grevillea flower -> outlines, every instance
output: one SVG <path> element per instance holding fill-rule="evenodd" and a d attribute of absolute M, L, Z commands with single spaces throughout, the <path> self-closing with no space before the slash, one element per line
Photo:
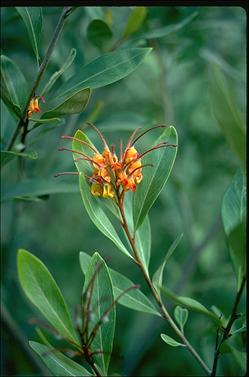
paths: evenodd
<path fill-rule="evenodd" d="M 143 179 L 143 168 L 153 165 L 149 164 L 142 164 L 142 158 L 148 153 L 160 148 L 171 146 L 177 146 L 174 144 L 170 144 L 167 142 L 162 142 L 140 154 L 134 146 L 142 136 L 153 129 L 167 127 L 163 125 L 159 125 L 142 132 L 139 136 L 135 137 L 140 128 L 135 129 L 128 141 L 126 148 L 123 150 L 121 142 L 119 157 L 116 155 L 114 146 L 110 149 L 102 134 L 95 126 L 91 124 L 98 134 L 102 141 L 104 146 L 102 153 L 99 153 L 96 148 L 84 141 L 70 136 L 62 136 L 62 138 L 73 139 L 89 147 L 95 154 L 91 157 L 79 151 L 65 148 L 60 148 L 59 151 L 66 150 L 82 156 L 75 160 L 79 160 L 82 159 L 88 161 L 91 166 L 92 174 L 87 177 L 88 180 L 91 185 L 90 189 L 92 196 L 115 199 L 115 197 L 119 197 L 128 191 L 135 191 L 137 187 Z M 56 174 L 55 176 L 66 174 L 79 174 L 75 173 L 65 172 Z"/>
<path fill-rule="evenodd" d="M 34 96 L 30 101 L 28 108 L 28 118 L 31 118 L 33 113 L 37 113 L 40 112 L 39 101 L 40 100 L 43 102 L 41 103 L 45 103 L 45 101 L 43 97 L 41 96 Z"/>

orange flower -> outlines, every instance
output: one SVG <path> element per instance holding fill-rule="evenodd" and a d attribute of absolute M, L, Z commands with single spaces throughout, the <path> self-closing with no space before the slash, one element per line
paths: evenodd
<path fill-rule="evenodd" d="M 39 103 L 38 104 L 39 97 L 35 97 L 33 98 L 32 98 L 29 104 L 28 111 L 28 118 L 31 118 L 32 115 L 35 111 L 35 113 L 40 112 Z"/>

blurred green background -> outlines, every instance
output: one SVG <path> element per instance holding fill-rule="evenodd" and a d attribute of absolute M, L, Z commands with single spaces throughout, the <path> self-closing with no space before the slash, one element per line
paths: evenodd
<path fill-rule="evenodd" d="M 26 160 L 25 177 L 52 179 L 55 172 L 75 170 L 70 152 L 57 152 L 58 147 L 69 145 L 59 137 L 73 134 L 78 128 L 84 129 L 96 144 L 101 145 L 94 132 L 85 125 L 85 120 L 93 120 L 110 143 L 118 144 L 121 137 L 125 143 L 132 131 L 139 126 L 145 128 L 161 123 L 175 125 L 179 136 L 178 154 L 168 183 L 149 213 L 152 230 L 152 252 L 150 270 L 152 274 L 161 262 L 169 246 L 178 235 L 183 232 L 183 239 L 168 264 L 164 277 L 166 286 L 178 293 L 195 298 L 209 307 L 215 304 L 227 317 L 230 313 L 236 292 L 236 282 L 221 221 L 221 204 L 223 195 L 239 165 L 213 115 L 209 88 L 212 64 L 217 64 L 227 78 L 238 108 L 245 119 L 246 51 L 246 12 L 241 7 L 147 7 L 147 14 L 139 32 L 146 32 L 179 23 L 195 12 L 197 16 L 183 28 L 162 37 L 145 40 L 141 38 L 127 40 L 123 46 L 152 46 L 153 50 L 132 74 L 118 82 L 93 91 L 89 104 L 83 113 L 66 117 L 64 124 L 53 128 L 48 125 L 41 126 L 28 137 L 28 149 L 38 151 L 38 160 Z M 110 258 L 109 265 L 142 286 L 143 291 L 150 295 L 138 269 L 107 240 L 92 224 L 82 204 L 76 176 L 59 177 L 57 183 L 71 182 L 70 191 L 27 200 L 9 200 L 2 203 L 2 218 L 1 289 L 4 314 L 2 340 L 2 375 L 24 376 L 33 375 L 48 375 L 27 345 L 27 339 L 38 340 L 34 325 L 29 322 L 31 318 L 41 318 L 22 293 L 17 277 L 16 256 L 17 248 L 25 248 L 39 257 L 48 267 L 60 287 L 71 310 L 79 303 L 83 280 L 78 260 L 79 250 L 92 254 L 95 250 Z M 160 319 L 118 306 L 114 353 L 109 372 L 125 375 L 156 376 L 198 376 L 203 372 L 189 352 L 184 349 L 169 347 L 159 338 L 160 331 L 175 336 Z M 78 7 L 68 19 L 42 82 L 43 86 L 54 72 L 60 68 L 72 47 L 77 50 L 76 60 L 55 85 L 58 90 L 63 81 L 79 71 L 80 67 L 108 50 L 120 37 L 132 7 Z M 36 64 L 24 24 L 14 7 L 2 7 L 1 14 L 2 52 L 17 63 L 29 83 L 35 82 Z M 204 316 L 192 312 L 186 327 L 186 335 L 211 367 L 212 362 L 216 330 L 213 324 Z M 92 43 L 87 34 L 88 22 L 103 15 L 112 19 L 111 27 L 113 39 L 99 48 Z M 41 50 L 44 55 L 61 11 L 61 7 L 43 7 L 44 22 L 41 39 Z M 234 355 L 224 354 L 219 362 L 218 375 L 232 376 L 244 374 Z M 8 141 L 16 124 L 5 106 L 1 101 L 1 127 L 2 147 Z M 17 160 L 13 160 L 3 168 L 3 190 L 16 188 L 18 175 Z M 155 131 L 145 137 L 137 147 L 144 151 L 160 133 Z M 239 346 L 243 348 L 243 339 L 239 338 Z"/>

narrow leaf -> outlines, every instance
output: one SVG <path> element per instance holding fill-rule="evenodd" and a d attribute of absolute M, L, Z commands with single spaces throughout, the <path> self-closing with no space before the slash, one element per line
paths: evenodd
<path fill-rule="evenodd" d="M 163 282 L 163 274 L 165 267 L 166 264 L 173 253 L 177 247 L 181 240 L 183 236 L 183 233 L 177 237 L 171 245 L 164 259 L 163 263 L 162 263 L 154 274 L 152 280 L 153 284 L 155 288 L 158 292 L 159 295 L 160 293 L 160 288 L 158 287 L 162 286 Z"/>
<path fill-rule="evenodd" d="M 62 96 L 75 93 L 82 89 L 89 88 L 93 89 L 105 86 L 115 82 L 127 76 L 137 68 L 137 67 L 151 50 L 151 48 L 134 48 L 128 49 L 119 50 L 102 55 L 83 67 L 78 69 L 78 73 L 69 79 L 65 84 L 61 86 L 58 92 L 58 96 Z"/>
<path fill-rule="evenodd" d="M 160 316 L 160 313 L 156 310 L 154 306 L 146 296 L 138 289 L 134 290 L 130 290 L 122 296 L 118 302 L 120 304 L 131 309 L 143 312 Z M 123 275 L 109 267 L 109 271 L 113 285 L 114 290 L 114 294 L 115 300 L 119 294 L 129 287 L 134 286 L 134 283 Z M 87 254 L 81 251 L 79 255 L 80 261 L 80 265 L 83 272 L 85 274 L 91 257 Z"/>
<path fill-rule="evenodd" d="M 31 159 L 37 159 L 38 157 L 38 156 L 37 152 L 33 151 L 23 153 L 23 152 L 5 151 L 1 151 L 1 168 L 9 162 L 16 157 L 19 157 Z"/>
<path fill-rule="evenodd" d="M 44 264 L 36 257 L 29 252 L 23 249 L 19 249 L 18 254 L 18 270 L 19 280 L 25 293 L 30 300 L 41 312 L 44 316 L 59 333 L 66 338 L 71 340 L 79 344 L 70 316 L 63 297 L 54 279 Z"/>
<path fill-rule="evenodd" d="M 233 97 L 233 91 L 228 84 L 225 76 L 216 64 L 212 64 L 210 72 L 210 96 L 213 112 L 219 126 L 230 147 L 239 160 L 242 168 L 245 172 L 246 164 L 246 133 L 241 114 L 240 113 Z"/>
<path fill-rule="evenodd" d="M 210 311 L 203 305 L 196 300 L 188 297 L 182 296 L 178 296 L 172 292 L 172 291 L 167 288 L 162 286 L 163 287 L 160 287 L 161 292 L 164 296 L 172 301 L 177 304 L 181 305 L 181 306 L 199 313 L 204 315 L 210 318 L 218 325 L 222 325 L 221 321 L 214 313 Z"/>
<path fill-rule="evenodd" d="M 172 338 L 169 336 L 164 334 L 160 334 L 161 337 L 164 342 L 169 345 L 173 347 L 177 347 L 180 346 L 185 347 L 185 345 L 176 341 Z"/>
<path fill-rule="evenodd" d="M 174 312 L 174 316 L 176 320 L 176 321 L 179 325 L 182 332 L 184 332 L 184 327 L 187 321 L 188 317 L 188 310 L 185 308 L 180 307 L 182 306 L 176 306 Z"/>
<path fill-rule="evenodd" d="M 171 171 L 176 157 L 177 147 L 170 147 L 161 148 L 152 152 L 147 154 L 143 159 L 143 164 L 151 164 L 154 166 L 145 172 L 143 179 L 136 191 L 134 192 L 133 201 L 133 208 L 134 228 L 137 229 L 142 223 L 146 215 L 160 193 L 166 183 Z M 178 141 L 175 127 L 171 126 L 166 128 L 155 144 L 155 145 L 161 142 L 167 142 L 170 144 L 177 144 Z"/>
<path fill-rule="evenodd" d="M 129 15 L 127 23 L 123 34 L 125 38 L 127 38 L 138 30 L 141 26 L 146 16 L 147 12 L 147 11 L 146 7 L 142 6 L 138 6 L 134 8 Z"/>
<path fill-rule="evenodd" d="M 246 265 L 246 184 L 245 177 L 239 169 L 235 175 L 230 185 L 224 195 L 222 205 L 222 218 L 225 232 L 228 240 L 230 253 L 237 280 L 237 286 L 240 287 L 242 278 L 245 273 Z"/>
<path fill-rule="evenodd" d="M 42 8 L 38 7 L 16 7 L 16 9 L 22 18 L 24 22 L 27 29 L 28 33 L 34 53 L 35 53 L 36 59 L 39 65 L 40 60 L 39 49 L 40 42 L 40 38 L 42 27 Z"/>
<path fill-rule="evenodd" d="M 90 282 L 94 283 L 91 301 L 91 306 L 90 308 L 91 314 L 88 326 L 89 335 L 96 328 L 96 324 L 100 321 L 102 321 L 96 332 L 94 339 L 91 344 L 91 349 L 96 352 L 101 351 L 99 355 L 94 356 L 94 359 L 105 375 L 107 375 L 113 344 L 115 329 L 116 308 L 113 303 L 114 299 L 112 283 L 109 273 L 107 265 L 98 253 L 94 253 L 89 262 L 85 275 L 85 280 L 83 292 L 86 290 Z"/>
<path fill-rule="evenodd" d="M 28 341 L 30 346 L 40 357 L 55 377 L 56 376 L 94 376 L 90 372 L 79 364 L 69 358 L 54 348 L 32 341 Z"/>
<path fill-rule="evenodd" d="M 23 109 L 26 103 L 28 94 L 28 89 L 26 80 L 24 76 L 19 68 L 14 61 L 7 57 L 8 56 L 1 55 L 1 97 L 8 108 L 10 112 L 16 116 L 20 117 Z"/>

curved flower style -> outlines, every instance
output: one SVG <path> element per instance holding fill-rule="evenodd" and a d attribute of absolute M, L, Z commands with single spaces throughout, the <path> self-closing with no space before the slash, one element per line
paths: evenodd
<path fill-rule="evenodd" d="M 91 157 L 79 151 L 65 148 L 59 148 L 60 151 L 66 150 L 82 156 L 75 160 L 86 160 L 91 164 L 92 170 L 92 175 L 87 177 L 89 182 L 91 185 L 91 194 L 97 197 L 100 197 L 113 199 L 121 197 L 128 191 L 135 191 L 138 184 L 143 180 L 143 167 L 152 166 L 151 164 L 142 164 L 142 159 L 147 153 L 160 148 L 171 146 L 175 147 L 175 144 L 170 144 L 167 142 L 162 142 L 140 154 L 134 146 L 140 138 L 148 132 L 157 128 L 165 128 L 165 125 L 159 125 L 151 128 L 143 132 L 135 138 L 135 136 L 140 129 L 141 128 L 136 128 L 130 137 L 123 152 L 122 143 L 120 143 L 120 152 L 118 157 L 113 146 L 110 149 L 101 132 L 97 128 L 97 127 L 91 124 L 98 134 L 104 146 L 103 152 L 99 153 L 96 148 L 84 141 L 70 136 L 61 136 L 63 138 L 76 140 L 90 148 L 95 154 Z M 67 174 L 79 174 L 75 173 L 65 172 L 56 174 L 55 176 Z"/>

